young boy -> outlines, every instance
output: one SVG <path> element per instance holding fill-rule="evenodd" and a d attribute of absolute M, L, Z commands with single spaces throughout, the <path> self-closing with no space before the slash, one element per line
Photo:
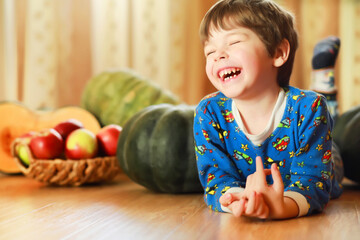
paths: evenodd
<path fill-rule="evenodd" d="M 273 2 L 264 0 L 221 0 L 210 9 L 201 23 L 200 32 L 206 58 L 206 72 L 210 81 L 219 91 L 203 98 L 196 109 L 194 125 L 195 148 L 200 179 L 205 191 L 204 199 L 208 206 L 215 211 L 230 212 L 237 216 L 246 216 L 260 218 L 282 219 L 306 215 L 323 210 L 329 199 L 339 197 L 342 190 L 333 173 L 333 163 L 331 157 L 331 148 L 332 144 L 331 133 L 333 121 L 329 114 L 325 98 L 315 92 L 302 90 L 288 86 L 298 42 L 292 15 Z"/>

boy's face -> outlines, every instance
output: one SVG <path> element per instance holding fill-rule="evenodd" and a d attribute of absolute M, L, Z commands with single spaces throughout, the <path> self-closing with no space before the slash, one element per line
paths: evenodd
<path fill-rule="evenodd" d="M 230 30 L 218 29 L 210 28 L 210 35 L 204 46 L 204 51 L 206 58 L 206 74 L 213 85 L 220 91 L 230 98 L 237 99 L 244 99 L 254 98 L 267 88 L 277 86 L 276 78 L 277 76 L 277 69 L 274 65 L 274 58 L 270 57 L 263 42 L 259 38 L 256 33 L 249 29 L 244 27 L 237 27 Z"/>

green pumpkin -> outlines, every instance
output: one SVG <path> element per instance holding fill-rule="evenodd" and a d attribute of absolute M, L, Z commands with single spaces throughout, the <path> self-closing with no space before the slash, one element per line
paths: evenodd
<path fill-rule="evenodd" d="M 333 139 L 334 141 L 339 147 L 341 150 L 343 143 L 347 144 L 345 143 L 349 140 L 345 138 L 344 137 L 344 133 L 345 129 L 349 122 L 356 114 L 360 112 L 360 105 L 359 105 L 350 109 L 344 113 L 336 120 L 332 135 L 333 135 Z"/>
<path fill-rule="evenodd" d="M 347 124 L 344 125 L 342 134 L 340 138 L 340 145 L 339 143 L 340 153 L 343 161 L 345 178 L 346 177 L 356 182 L 360 183 L 360 111 L 354 115 L 350 118 L 348 120 Z"/>
<path fill-rule="evenodd" d="M 337 144 L 333 141 L 332 144 L 332 151 L 331 156 L 333 160 L 334 165 L 333 166 L 334 171 L 336 179 L 339 183 L 341 183 L 344 177 L 344 169 L 343 160 L 340 153 L 340 150 Z"/>
<path fill-rule="evenodd" d="M 153 191 L 171 193 L 181 193 L 202 192 L 203 190 L 198 177 L 194 144 L 193 129 L 194 107 L 186 105 L 181 105 L 159 104 L 150 106 L 135 114 L 127 123 L 124 127 L 117 146 L 117 158 L 122 169 L 133 181 Z"/>
<path fill-rule="evenodd" d="M 180 102 L 178 98 L 168 91 L 166 91 L 150 81 L 140 76 L 130 69 L 124 69 L 120 70 L 103 72 L 93 77 L 86 86 L 83 93 L 81 103 L 82 107 L 89 111 L 98 119 L 102 126 L 110 124 L 116 124 L 123 126 L 129 118 L 133 116 L 137 112 L 148 106 L 162 103 L 179 104 Z"/>

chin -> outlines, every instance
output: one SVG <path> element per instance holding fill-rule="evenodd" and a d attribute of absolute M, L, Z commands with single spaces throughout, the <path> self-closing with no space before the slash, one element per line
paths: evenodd
<path fill-rule="evenodd" d="M 232 92 L 228 91 L 219 91 L 222 92 L 227 98 L 231 98 L 232 99 L 241 97 L 241 93 Z"/>
<path fill-rule="evenodd" d="M 230 86 L 226 88 L 220 88 L 219 91 L 223 93 L 226 97 L 230 98 L 234 98 L 244 94 L 244 90 L 242 86 Z"/>

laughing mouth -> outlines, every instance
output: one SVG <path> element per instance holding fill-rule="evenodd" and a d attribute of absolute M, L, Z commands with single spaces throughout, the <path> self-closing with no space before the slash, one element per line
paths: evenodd
<path fill-rule="evenodd" d="M 229 68 L 231 69 L 226 69 L 219 72 L 219 74 L 218 74 L 220 78 L 224 81 L 237 77 L 241 73 L 241 69 L 239 68 Z"/>

